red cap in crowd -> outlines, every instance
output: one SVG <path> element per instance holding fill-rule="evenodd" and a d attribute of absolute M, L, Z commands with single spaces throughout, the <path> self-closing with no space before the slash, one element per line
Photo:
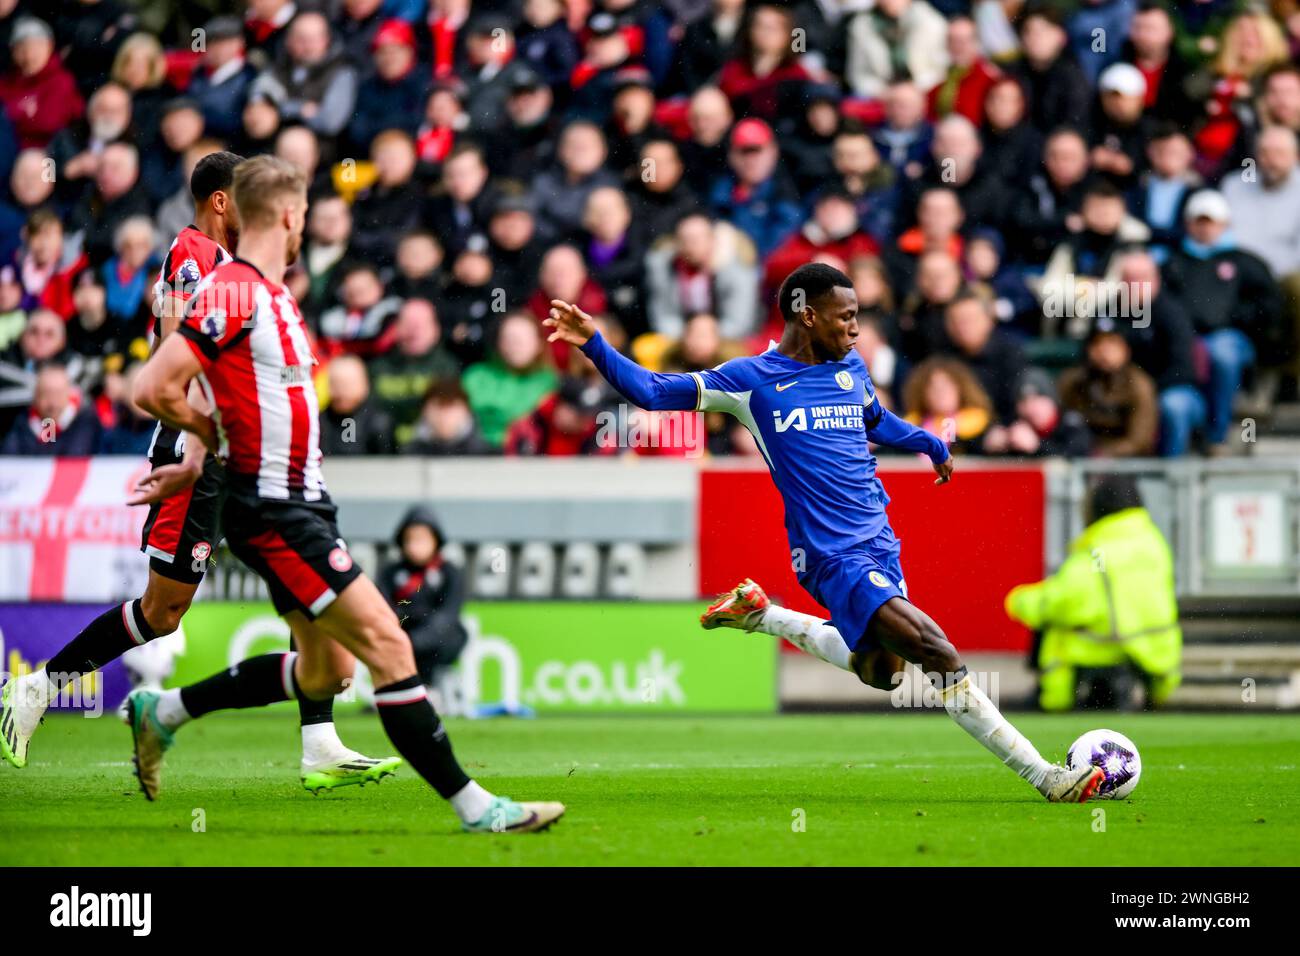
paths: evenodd
<path fill-rule="evenodd" d="M 737 149 L 747 149 L 764 147 L 774 142 L 774 134 L 769 125 L 761 119 L 747 118 L 738 122 L 733 129 L 731 136 L 731 147 Z"/>
<path fill-rule="evenodd" d="M 385 44 L 398 44 L 414 49 L 415 43 L 413 31 L 409 23 L 400 19 L 392 18 L 383 22 L 377 31 L 371 43 L 372 51 Z"/>

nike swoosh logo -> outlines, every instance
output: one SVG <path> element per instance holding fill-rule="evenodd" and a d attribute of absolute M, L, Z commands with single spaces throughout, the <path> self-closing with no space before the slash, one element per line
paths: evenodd
<path fill-rule="evenodd" d="M 774 387 L 777 392 L 781 392 L 797 384 L 797 381 L 784 384 L 778 384 Z"/>

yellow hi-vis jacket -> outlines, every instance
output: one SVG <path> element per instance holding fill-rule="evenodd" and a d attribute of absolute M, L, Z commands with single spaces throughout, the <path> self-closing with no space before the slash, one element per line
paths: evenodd
<path fill-rule="evenodd" d="M 1154 704 L 1163 703 L 1179 684 L 1182 637 L 1175 594 L 1172 552 L 1145 508 L 1130 508 L 1111 514 L 1090 525 L 1071 547 L 1066 560 L 1055 574 L 1040 583 L 1016 586 L 1005 598 L 1007 614 L 1031 629 L 1044 631 L 1038 662 L 1041 668 L 1040 705 L 1046 710 L 1069 710 L 1074 704 L 1076 682 L 1075 669 L 1116 666 L 1128 661 L 1150 676 Z"/>

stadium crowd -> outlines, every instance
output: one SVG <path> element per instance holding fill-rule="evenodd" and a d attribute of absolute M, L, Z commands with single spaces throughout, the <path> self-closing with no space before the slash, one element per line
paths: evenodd
<path fill-rule="evenodd" d="M 597 417 L 618 401 L 580 352 L 547 346 L 540 322 L 552 297 L 574 302 L 597 318 L 608 340 L 650 369 L 695 370 L 762 349 L 781 332 L 774 291 L 795 266 L 816 259 L 849 273 L 861 302 L 859 349 L 887 404 L 971 454 L 1141 456 L 1228 452 L 1235 412 L 1294 395 L 1300 304 L 1300 3 L 1100 1 L 1042 3 L 1006 0 L 438 0 L 186 0 L 0 0 L 0 454 L 144 453 L 153 424 L 129 402 L 131 376 L 149 352 L 154 280 L 172 237 L 192 219 L 187 173 L 210 151 L 272 152 L 304 167 L 312 187 L 304 252 L 290 279 L 321 358 L 322 444 L 327 454 L 609 454 Z M 708 416 L 705 433 L 710 454 L 756 454 L 744 430 Z"/>

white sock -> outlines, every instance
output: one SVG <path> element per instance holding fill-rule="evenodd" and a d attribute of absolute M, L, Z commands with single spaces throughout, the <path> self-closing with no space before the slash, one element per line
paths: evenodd
<path fill-rule="evenodd" d="M 825 621 L 814 616 L 773 605 L 765 611 L 755 629 L 763 633 L 781 637 L 802 650 L 839 668 L 852 672 L 850 661 L 850 651 L 837 629 Z"/>
<path fill-rule="evenodd" d="M 302 745 L 302 762 L 306 765 L 318 765 L 328 763 L 351 756 L 354 752 L 345 746 L 339 737 L 333 722 L 326 722 L 301 725 Z"/>
<path fill-rule="evenodd" d="M 1043 783 L 1052 766 L 1020 732 L 1006 720 L 988 697 L 975 683 L 971 675 L 967 674 L 959 682 L 939 690 L 940 696 L 948 713 L 958 725 L 1023 778 L 1038 788 Z"/>
<path fill-rule="evenodd" d="M 179 687 L 161 691 L 156 710 L 158 721 L 169 730 L 175 730 L 191 719 L 182 702 Z"/>
<path fill-rule="evenodd" d="M 473 823 L 479 820 L 488 812 L 494 795 L 485 789 L 474 780 L 470 780 L 464 787 L 449 798 L 449 802 L 461 820 L 467 823 Z"/>

